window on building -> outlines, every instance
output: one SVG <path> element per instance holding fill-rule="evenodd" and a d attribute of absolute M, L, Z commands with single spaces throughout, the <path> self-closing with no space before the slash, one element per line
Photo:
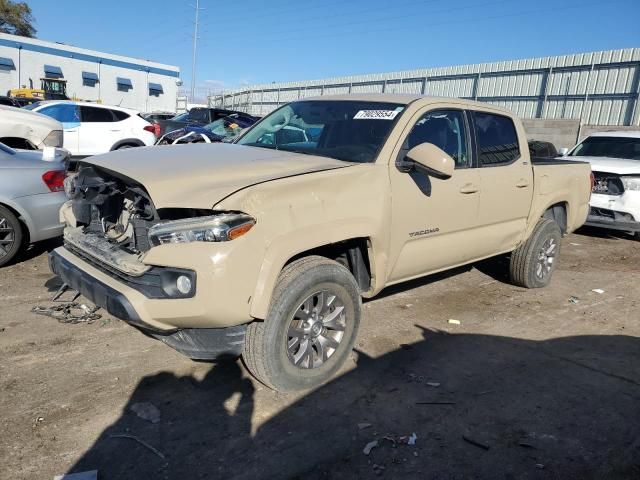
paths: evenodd
<path fill-rule="evenodd" d="M 60 67 L 58 66 L 48 65 L 44 65 L 44 76 L 47 78 L 52 78 L 56 79 L 63 78 L 64 76 L 62 71 Z"/>
<path fill-rule="evenodd" d="M 116 120 L 110 109 L 102 108 L 98 107 L 84 106 L 80 106 L 82 122 L 94 123 L 99 122 L 113 122 Z"/>
<path fill-rule="evenodd" d="M 122 77 L 117 77 L 117 90 L 121 92 L 129 92 L 133 87 L 132 81 L 130 79 Z"/>
<path fill-rule="evenodd" d="M 158 97 L 162 94 L 164 93 L 162 85 L 158 83 L 149 83 L 149 95 L 152 96 Z"/>
<path fill-rule="evenodd" d="M 513 122 L 510 118 L 505 116 L 475 111 L 473 115 L 480 163 L 485 166 L 491 166 L 511 163 L 520 156 L 518 137 Z"/>
<path fill-rule="evenodd" d="M 15 70 L 15 65 L 12 59 L 10 58 L 4 57 L 0 57 L 0 71 L 8 71 Z"/>
<path fill-rule="evenodd" d="M 99 78 L 97 74 L 93 72 L 89 72 L 83 71 L 82 74 L 82 80 L 83 86 L 94 87 L 95 87 L 98 82 L 99 84 Z"/>

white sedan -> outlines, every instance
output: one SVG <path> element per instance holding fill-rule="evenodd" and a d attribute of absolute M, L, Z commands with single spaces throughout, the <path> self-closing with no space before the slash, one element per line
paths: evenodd
<path fill-rule="evenodd" d="M 33 104 L 25 108 L 51 117 L 62 123 L 64 130 L 64 148 L 71 152 L 72 156 L 85 156 L 99 154 L 119 149 L 153 145 L 156 140 L 156 128 L 150 123 L 142 118 L 137 111 L 121 107 L 84 102 L 64 101 L 46 101 Z"/>

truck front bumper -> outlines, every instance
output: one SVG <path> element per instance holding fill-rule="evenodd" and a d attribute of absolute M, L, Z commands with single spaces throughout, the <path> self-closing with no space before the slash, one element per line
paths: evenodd
<path fill-rule="evenodd" d="M 590 202 L 590 211 L 585 225 L 616 230 L 631 232 L 640 232 L 640 192 L 632 191 L 628 191 L 621 195 L 617 195 L 593 194 Z"/>
<path fill-rule="evenodd" d="M 144 301 L 149 302 L 179 302 L 183 300 L 157 299 L 143 299 L 144 295 L 126 286 L 113 285 L 113 280 L 104 273 L 67 251 L 63 246 L 49 253 L 50 270 L 61 278 L 63 282 L 112 315 L 130 324 L 144 333 L 161 341 L 190 358 L 200 360 L 214 360 L 229 357 L 237 357 L 242 353 L 246 324 L 221 328 L 177 328 L 144 319 L 146 310 L 138 311 L 133 305 L 144 305 Z"/>

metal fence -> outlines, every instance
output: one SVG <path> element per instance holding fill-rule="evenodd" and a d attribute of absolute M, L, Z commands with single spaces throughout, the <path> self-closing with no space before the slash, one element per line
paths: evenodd
<path fill-rule="evenodd" d="M 378 92 L 418 94 L 465 98 L 491 103 L 511 110 L 522 118 L 579 119 L 583 124 L 600 125 L 640 125 L 640 48 L 628 49 L 460 66 L 344 77 L 321 80 L 277 83 L 253 86 L 208 97 L 210 106 L 238 109 L 256 115 L 264 115 L 283 104 L 306 97 L 337 94 Z"/>

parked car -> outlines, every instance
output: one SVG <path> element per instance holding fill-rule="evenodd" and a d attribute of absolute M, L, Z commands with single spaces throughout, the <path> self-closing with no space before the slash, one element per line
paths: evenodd
<path fill-rule="evenodd" d="M 47 116 L 11 106 L 0 105 L 0 142 L 12 148 L 32 150 L 37 149 L 42 149 L 47 146 L 54 147 L 62 147 L 63 143 L 63 127 L 61 123 Z"/>
<path fill-rule="evenodd" d="M 159 127 L 158 138 L 168 132 L 177 130 L 188 126 L 199 125 L 204 126 L 226 116 L 234 114 L 243 114 L 243 112 L 216 108 L 211 108 L 197 107 L 168 120 L 159 120 L 155 122 Z"/>
<path fill-rule="evenodd" d="M 82 102 L 66 101 L 43 101 L 23 108 L 49 116 L 61 122 L 64 128 L 64 147 L 75 156 L 86 156 L 99 154 L 114 150 L 153 145 L 156 141 L 155 128 L 148 122 L 141 117 L 137 111 L 127 108 Z"/>
<path fill-rule="evenodd" d="M 535 140 L 529 140 L 528 143 L 531 157 L 540 158 L 554 158 L 558 157 L 558 151 L 553 143 L 547 141 Z"/>
<path fill-rule="evenodd" d="M 168 120 L 176 117 L 176 113 L 166 112 L 153 112 L 149 113 L 145 113 L 141 115 L 143 118 L 151 123 L 161 120 Z"/>
<path fill-rule="evenodd" d="M 258 118 L 243 114 L 232 114 L 228 116 L 223 117 L 205 126 L 189 126 L 173 131 L 169 132 L 160 138 L 155 144 L 159 145 L 197 143 L 205 143 L 230 142 L 234 140 L 245 130 L 257 122 Z"/>
<path fill-rule="evenodd" d="M 5 96 L 0 96 L 0 105 L 9 106 L 13 107 L 20 108 L 21 106 L 17 100 L 11 97 Z"/>
<path fill-rule="evenodd" d="M 62 235 L 63 226 L 59 219 L 59 209 L 67 199 L 64 193 L 63 183 L 65 176 L 64 165 L 68 152 L 56 148 L 52 161 L 42 159 L 49 152 L 35 151 L 16 151 L 0 143 L 0 268 L 13 260 L 28 244 Z"/>
<path fill-rule="evenodd" d="M 595 180 L 590 203 L 590 210 L 586 225 L 630 232 L 640 241 L 640 132 L 626 131 L 596 132 L 589 136 L 567 153 L 566 159 L 585 161 L 591 164 Z"/>
<path fill-rule="evenodd" d="M 361 297 L 372 297 L 387 286 L 509 252 L 511 282 L 526 288 L 546 287 L 558 262 L 561 237 L 582 225 L 589 211 L 590 169 L 587 163 L 531 159 L 522 122 L 511 113 L 488 104 L 455 99 L 387 94 L 325 96 L 293 102 L 271 113 L 232 144 L 225 143 L 117 152 L 82 161 L 69 181 L 70 200 L 60 211 L 66 220 L 65 245 L 50 254 L 50 265 L 63 281 L 111 313 L 192 358 L 206 360 L 242 354 L 249 370 L 267 386 L 280 390 L 311 388 L 325 382 L 340 368 L 354 344 L 361 317 Z M 321 129 L 315 140 L 306 140 L 297 132 Z M 290 127 L 292 134 L 277 135 Z"/>

